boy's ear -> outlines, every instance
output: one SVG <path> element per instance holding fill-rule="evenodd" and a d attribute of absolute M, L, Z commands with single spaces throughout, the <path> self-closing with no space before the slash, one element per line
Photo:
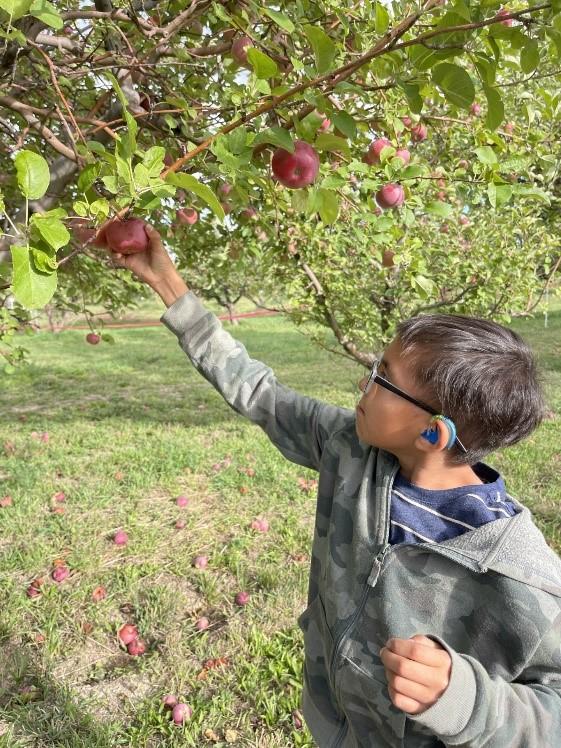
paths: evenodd
<path fill-rule="evenodd" d="M 436 420 L 429 423 L 426 428 L 415 440 L 415 446 L 421 451 L 426 453 L 437 452 L 444 450 L 450 438 L 450 431 L 443 420 Z"/>

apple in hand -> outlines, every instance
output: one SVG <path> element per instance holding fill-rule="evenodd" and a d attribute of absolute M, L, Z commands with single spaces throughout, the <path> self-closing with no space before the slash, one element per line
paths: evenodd
<path fill-rule="evenodd" d="M 113 252 L 127 255 L 146 251 L 149 245 L 149 239 L 144 227 L 146 226 L 142 219 L 134 218 L 127 220 L 115 219 L 105 225 L 99 233 L 95 243 L 102 246 L 106 245 Z"/>
<path fill-rule="evenodd" d="M 376 200 L 379 206 L 384 209 L 399 207 L 403 204 L 405 198 L 403 186 L 393 183 L 388 183 L 381 188 L 376 194 Z"/>
<path fill-rule="evenodd" d="M 275 177 L 282 185 L 294 189 L 301 188 L 312 184 L 315 180 L 319 171 L 320 162 L 319 157 L 315 149 L 305 141 L 297 140 L 295 144 L 295 151 L 291 153 L 282 148 L 276 148 L 272 158 L 272 170 Z"/>

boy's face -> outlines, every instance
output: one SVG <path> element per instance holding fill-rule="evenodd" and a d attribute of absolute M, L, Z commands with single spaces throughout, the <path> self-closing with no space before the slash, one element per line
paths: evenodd
<path fill-rule="evenodd" d="M 374 382 L 368 393 L 364 393 L 356 409 L 356 431 L 361 441 L 390 452 L 398 456 L 416 451 L 414 442 L 428 425 L 431 418 L 430 414 Z M 424 400 L 423 394 L 415 384 L 405 361 L 401 356 L 401 345 L 396 337 L 386 349 L 380 361 L 378 371 L 379 375 L 417 399 Z M 358 382 L 359 389 L 363 392 L 368 379 L 367 375 Z"/>

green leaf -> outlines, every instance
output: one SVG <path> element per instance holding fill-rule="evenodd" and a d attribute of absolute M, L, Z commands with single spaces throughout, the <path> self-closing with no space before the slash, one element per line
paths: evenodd
<path fill-rule="evenodd" d="M 377 34 L 384 34 L 387 30 L 389 26 L 390 17 L 388 12 L 385 6 L 380 2 L 376 2 L 375 25 L 375 29 Z"/>
<path fill-rule="evenodd" d="M 110 192 L 114 194 L 118 194 L 119 190 L 117 181 L 117 177 L 113 176 L 105 176 L 107 177 L 102 177 L 102 181 L 105 186 Z"/>
<path fill-rule="evenodd" d="M 278 72 L 278 65 L 269 56 L 254 47 L 247 48 L 247 58 L 252 67 L 257 78 L 264 79 L 268 79 L 274 77 Z"/>
<path fill-rule="evenodd" d="M 29 199 L 39 199 L 45 194 L 50 182 L 50 173 L 47 161 L 40 155 L 32 151 L 26 150 L 22 150 L 17 155 L 14 160 L 16 168 L 18 184 L 23 195 Z"/>
<path fill-rule="evenodd" d="M 327 225 L 330 225 L 336 222 L 339 214 L 339 199 L 338 194 L 328 189 L 320 188 L 318 190 L 319 202 L 318 209 L 322 222 Z"/>
<path fill-rule="evenodd" d="M 400 174 L 400 180 L 411 179 L 417 178 L 423 174 L 425 170 L 423 166 L 416 164 L 411 164 L 406 167 Z"/>
<path fill-rule="evenodd" d="M 501 124 L 504 119 L 504 105 L 500 94 L 496 88 L 491 88 L 485 85 L 484 84 L 483 88 L 487 101 L 488 106 L 485 124 L 489 129 L 494 130 Z"/>
<path fill-rule="evenodd" d="M 137 188 L 141 188 L 148 187 L 151 182 L 151 175 L 145 165 L 141 163 L 137 163 L 135 166 L 133 171 L 135 184 Z"/>
<path fill-rule="evenodd" d="M 474 151 L 479 161 L 484 164 L 496 164 L 498 161 L 497 155 L 490 146 L 481 146 Z"/>
<path fill-rule="evenodd" d="M 261 132 L 257 135 L 252 144 L 253 147 L 266 143 L 280 147 L 292 153 L 295 147 L 291 136 L 287 129 L 279 127 L 272 127 Z"/>
<path fill-rule="evenodd" d="M 411 277 L 411 286 L 420 293 L 421 296 L 425 298 L 429 297 L 433 292 L 435 288 L 434 282 L 430 279 L 420 274 L 418 274 Z"/>
<path fill-rule="evenodd" d="M 105 71 L 105 75 L 111 83 L 118 97 L 123 109 L 123 116 L 128 126 L 126 134 L 120 137 L 124 147 L 124 155 L 131 157 L 136 150 L 136 137 L 138 129 L 138 125 L 135 118 L 131 116 L 127 109 L 128 103 L 115 76 L 112 73 Z"/>
<path fill-rule="evenodd" d="M 30 222 L 38 231 L 47 244 L 55 250 L 64 246 L 70 241 L 70 235 L 64 224 L 57 218 L 51 216 L 42 218 L 41 214 L 36 213 L 31 216 Z"/>
<path fill-rule="evenodd" d="M 331 119 L 335 127 L 339 130 L 351 140 L 355 138 L 357 130 L 355 120 L 350 115 L 343 111 L 339 111 L 331 116 Z"/>
<path fill-rule="evenodd" d="M 461 108 L 468 109 L 473 101 L 475 96 L 475 89 L 470 76 L 463 68 L 451 63 L 441 63 L 433 69 L 432 74 L 433 80 L 442 91 L 449 102 Z"/>
<path fill-rule="evenodd" d="M 16 246 L 12 245 L 11 249 L 13 273 L 12 291 L 17 301 L 28 310 L 40 309 L 48 303 L 54 294 L 57 286 L 57 272 L 47 274 L 39 272 L 34 265 L 30 248 L 26 246 Z"/>
<path fill-rule="evenodd" d="M 435 200 L 437 201 L 431 201 L 426 204 L 426 208 L 427 212 L 437 216 L 445 218 L 449 216 L 453 213 L 453 206 L 448 203 L 441 201 Z"/>
<path fill-rule="evenodd" d="M 62 18 L 54 5 L 46 0 L 34 0 L 29 10 L 29 13 L 40 20 L 47 25 L 57 30 L 63 28 L 64 22 Z"/>
<path fill-rule="evenodd" d="M 407 98 L 409 107 L 413 113 L 418 114 L 422 111 L 423 104 L 423 100 L 420 94 L 420 86 L 416 84 L 408 83 L 396 77 L 397 84 L 402 88 Z"/>
<path fill-rule="evenodd" d="M 283 29 L 289 33 L 293 33 L 295 30 L 295 26 L 293 22 L 284 14 L 278 11 L 267 8 L 262 9 L 262 11 L 265 14 L 275 22 L 279 27 Z"/>
<path fill-rule="evenodd" d="M 493 183 L 488 184 L 487 192 L 490 203 L 493 208 L 499 207 L 509 202 L 512 196 L 513 192 L 511 185 L 497 185 Z"/>
<path fill-rule="evenodd" d="M 18 20 L 28 13 L 32 0 L 0 0 L 0 7 L 7 15 L 11 16 L 12 22 Z"/>
<path fill-rule="evenodd" d="M 314 146 L 317 150 L 324 151 L 339 151 L 350 157 L 350 150 L 346 140 L 330 133 L 320 133 L 314 142 Z"/>
<path fill-rule="evenodd" d="M 315 58 L 317 71 L 321 75 L 329 71 L 331 67 L 337 52 L 337 48 L 335 44 L 323 30 L 318 26 L 304 25 L 303 30 L 311 44 Z"/>
<path fill-rule="evenodd" d="M 169 173 L 165 181 L 172 185 L 179 187 L 183 189 L 194 193 L 204 201 L 217 216 L 222 222 L 225 216 L 224 211 L 218 199 L 209 187 L 199 182 L 194 176 L 183 173 Z"/>
<path fill-rule="evenodd" d="M 521 68 L 524 73 L 531 73 L 538 67 L 540 60 L 538 41 L 532 38 L 528 38 L 520 53 L 520 64 Z"/>
<path fill-rule="evenodd" d="M 162 146 L 155 146 L 148 149 L 143 155 L 142 162 L 152 177 L 153 176 L 157 178 L 165 166 L 164 159 L 166 151 Z"/>
<path fill-rule="evenodd" d="M 519 184 L 515 184 L 511 186 L 513 193 L 526 198 L 533 198 L 538 199 L 549 204 L 551 201 L 549 195 L 544 191 L 536 187 L 528 185 Z"/>
<path fill-rule="evenodd" d="M 44 244 L 42 248 L 36 247 L 32 247 L 30 249 L 35 267 L 40 272 L 48 274 L 52 274 L 57 269 L 58 265 L 56 258 L 55 250 L 47 249 Z"/>
<path fill-rule="evenodd" d="M 97 162 L 96 164 L 90 164 L 86 165 L 79 175 L 77 183 L 78 190 L 84 194 L 93 185 L 99 174 L 100 170 L 100 166 Z"/>

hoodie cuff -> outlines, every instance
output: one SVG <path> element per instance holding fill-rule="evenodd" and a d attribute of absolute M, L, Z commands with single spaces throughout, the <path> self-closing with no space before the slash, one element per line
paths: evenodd
<path fill-rule="evenodd" d="M 200 300 L 191 289 L 178 298 L 171 304 L 160 318 L 160 321 L 173 333 L 179 338 L 190 328 L 197 324 L 199 320 L 209 313 Z"/>
<path fill-rule="evenodd" d="M 434 705 L 418 715 L 407 715 L 407 718 L 424 726 L 439 738 L 446 737 L 451 737 L 461 732 L 467 725 L 472 715 L 476 698 L 476 680 L 474 671 L 469 662 L 449 646 L 439 636 L 426 634 L 427 638 L 432 639 L 442 645 L 450 655 L 452 662 L 451 674 L 448 686 L 444 692 Z"/>

